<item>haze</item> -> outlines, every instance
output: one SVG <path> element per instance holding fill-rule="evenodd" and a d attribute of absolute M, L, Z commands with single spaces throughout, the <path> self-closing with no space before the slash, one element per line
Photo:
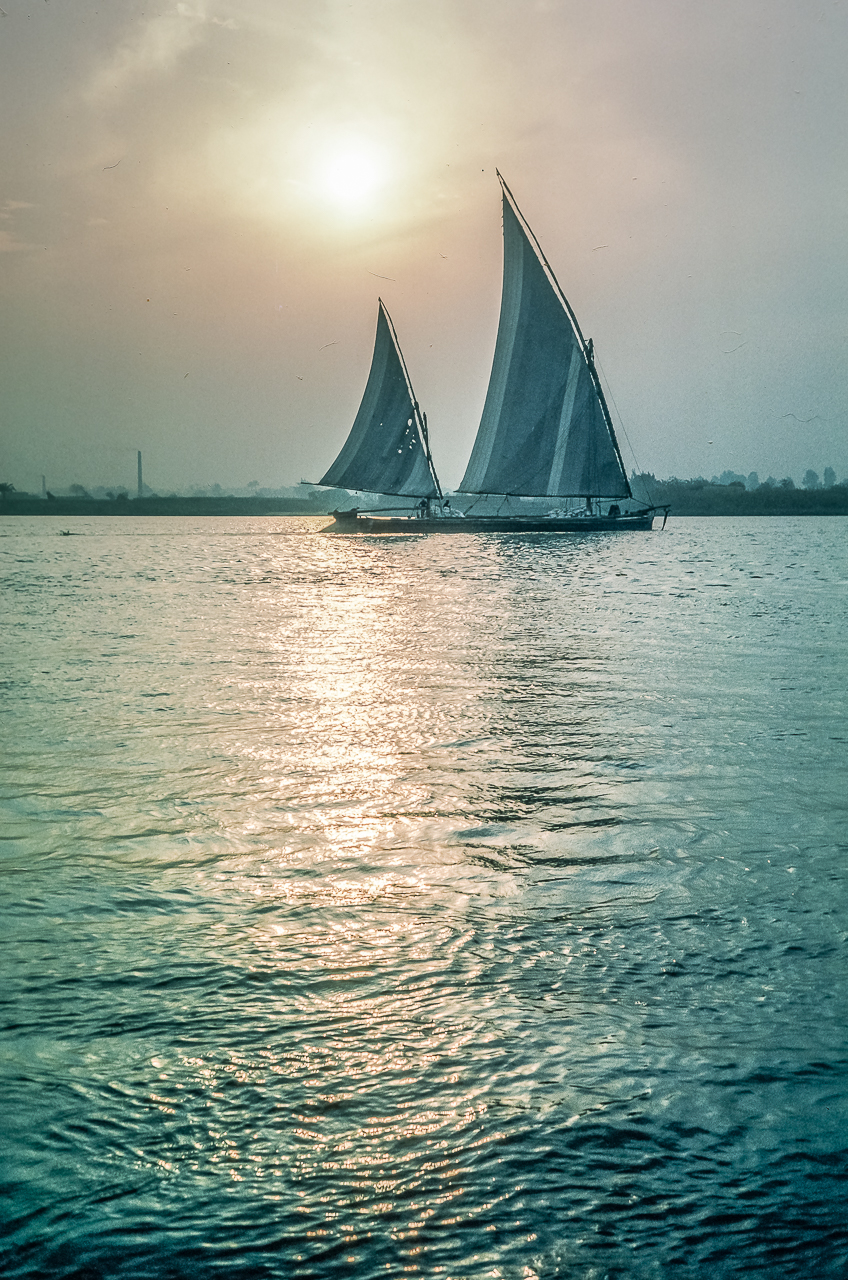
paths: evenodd
<path fill-rule="evenodd" d="M 594 346 L 624 428 L 624 462 L 663 476 L 736 471 L 799 477 L 808 466 L 848 474 L 845 394 L 848 129 L 846 125 L 848 25 L 844 3 L 791 0 L 609 0 L 521 3 L 502 0 L 210 1 L 152 7 L 127 0 L 2 0 L 0 64 L 4 97 L 1 205 L 0 479 L 34 490 L 42 483 L 132 484 L 140 448 L 149 485 L 160 490 L 215 481 L 277 485 L 318 478 L 334 457 L 353 420 L 370 361 L 379 295 L 392 313 L 445 483 L 458 483 L 479 422 L 495 339 L 500 294 L 501 216 L 495 165 L 504 173 Z"/>

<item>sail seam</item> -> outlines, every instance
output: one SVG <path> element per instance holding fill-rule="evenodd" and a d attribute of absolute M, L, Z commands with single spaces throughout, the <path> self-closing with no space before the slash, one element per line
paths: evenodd
<path fill-rule="evenodd" d="M 460 491 L 468 491 L 465 481 L 473 471 L 480 483 L 484 482 L 498 435 L 501 416 L 517 336 L 522 297 L 524 268 L 523 257 L 512 254 L 509 262 L 504 247 L 504 273 L 501 310 L 495 348 L 493 371 L 486 397 L 480 426 Z"/>
<path fill-rule="evenodd" d="M 575 347 L 572 351 L 558 431 L 557 442 L 551 467 L 547 492 L 549 496 L 557 495 L 561 487 L 567 446 L 582 361 L 579 348 Z"/>

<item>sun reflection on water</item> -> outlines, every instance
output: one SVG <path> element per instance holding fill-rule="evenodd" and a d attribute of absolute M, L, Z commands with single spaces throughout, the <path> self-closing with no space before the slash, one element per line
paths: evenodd
<path fill-rule="evenodd" d="M 522 708 L 536 693 L 525 669 L 509 694 L 509 646 L 526 613 L 528 588 L 504 590 L 497 565 L 482 573 L 488 589 L 505 596 L 488 614 L 490 631 L 481 650 L 475 582 L 430 576 L 407 587 L 427 550 L 413 542 L 395 553 L 408 558 L 408 571 L 386 578 L 383 548 L 364 540 L 325 540 L 314 550 L 316 568 L 307 580 L 289 585 L 290 608 L 280 613 L 271 587 L 257 627 L 267 659 L 243 686 L 244 696 L 263 709 L 265 730 L 255 741 L 241 738 L 237 750 L 246 776 L 260 777 L 245 856 L 232 858 L 227 891 L 249 907 L 250 976 L 256 996 L 239 995 L 244 1021 L 263 1024 L 263 1049 L 225 1048 L 184 1062 L 215 1115 L 208 1160 L 233 1180 L 283 1179 L 304 1199 L 305 1239 L 337 1238 L 340 1220 L 353 1233 L 380 1217 L 408 1260 L 414 1258 L 420 1233 L 431 1218 L 448 1227 L 462 1221 L 473 1167 L 490 1160 L 530 1103 L 540 1067 L 535 1052 L 525 1058 L 526 1012 L 488 979 L 499 949 L 479 937 L 480 914 L 497 904 L 507 928 L 521 896 L 520 818 L 549 784 L 547 765 L 529 760 L 523 789 L 499 787 L 499 759 L 521 735 Z M 500 948 L 502 974 L 537 964 L 518 941 Z M 551 1105 L 579 1115 L 582 1104 L 557 1071 L 560 1096 Z M 587 683 L 585 655 L 577 651 L 568 659 L 581 694 Z M 532 665 L 537 682 L 550 674 L 541 657 Z M 159 1089 L 157 1106 L 175 1106 Z"/>
<path fill-rule="evenodd" d="M 470 1046 L 495 1037 L 477 1018 L 493 1008 L 494 997 L 477 998 L 475 1018 L 469 1019 L 465 990 L 450 973 L 458 960 L 471 990 L 485 965 L 473 952 L 475 927 L 454 913 L 472 911 L 475 899 L 515 895 L 515 876 L 506 867 L 470 863 L 457 830 L 456 811 L 437 796 L 431 771 L 455 753 L 454 708 L 477 704 L 485 740 L 490 671 L 472 668 L 459 686 L 446 681 L 431 653 L 434 631 L 443 643 L 467 644 L 467 603 L 387 587 L 376 547 L 327 540 L 316 552 L 321 569 L 303 588 L 298 608 L 266 625 L 260 639 L 270 657 L 245 695 L 264 707 L 267 730 L 258 742 L 241 739 L 237 749 L 246 772 L 260 770 L 259 809 L 249 828 L 254 852 L 230 859 L 229 892 L 250 903 L 251 975 L 258 984 L 255 1003 L 242 994 L 244 1018 L 252 1023 L 260 1013 L 268 1025 L 262 1050 L 186 1054 L 181 1067 L 215 1116 L 206 1136 L 208 1164 L 234 1181 L 287 1182 L 310 1201 L 302 1207 L 304 1239 L 336 1238 L 340 1218 L 353 1234 L 384 1216 L 396 1245 L 412 1260 L 422 1226 L 466 1194 L 468 1154 L 497 1140 L 482 1125 L 490 1105 L 462 1065 Z M 246 1116 L 265 1097 L 264 1115 L 246 1133 Z"/>

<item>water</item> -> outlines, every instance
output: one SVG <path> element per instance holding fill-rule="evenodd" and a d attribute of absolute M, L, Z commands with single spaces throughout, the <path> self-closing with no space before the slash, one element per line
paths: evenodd
<path fill-rule="evenodd" d="M 664 534 L 364 539 L 319 536 L 320 520 L 76 520 L 64 539 L 55 520 L 0 520 L 3 595 L 2 1094 L 5 1277 L 81 1277 L 489 1277 L 848 1276 L 846 1052 L 846 544 L 844 519 L 672 520 Z"/>

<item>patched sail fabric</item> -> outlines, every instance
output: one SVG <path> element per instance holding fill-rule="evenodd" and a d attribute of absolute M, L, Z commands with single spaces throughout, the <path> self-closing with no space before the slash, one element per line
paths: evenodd
<path fill-rule="evenodd" d="M 320 481 L 321 485 L 383 494 L 419 497 L 436 497 L 438 493 L 422 438 L 417 409 L 383 302 L 379 306 L 376 338 L 371 367 L 363 398 L 349 435 L 337 458 Z"/>
<path fill-rule="evenodd" d="M 584 347 L 564 305 L 505 192 L 503 198 L 504 274 L 500 319 L 492 371 L 480 426 L 460 490 L 464 492 L 532 496 L 630 497 L 630 489 Z"/>

